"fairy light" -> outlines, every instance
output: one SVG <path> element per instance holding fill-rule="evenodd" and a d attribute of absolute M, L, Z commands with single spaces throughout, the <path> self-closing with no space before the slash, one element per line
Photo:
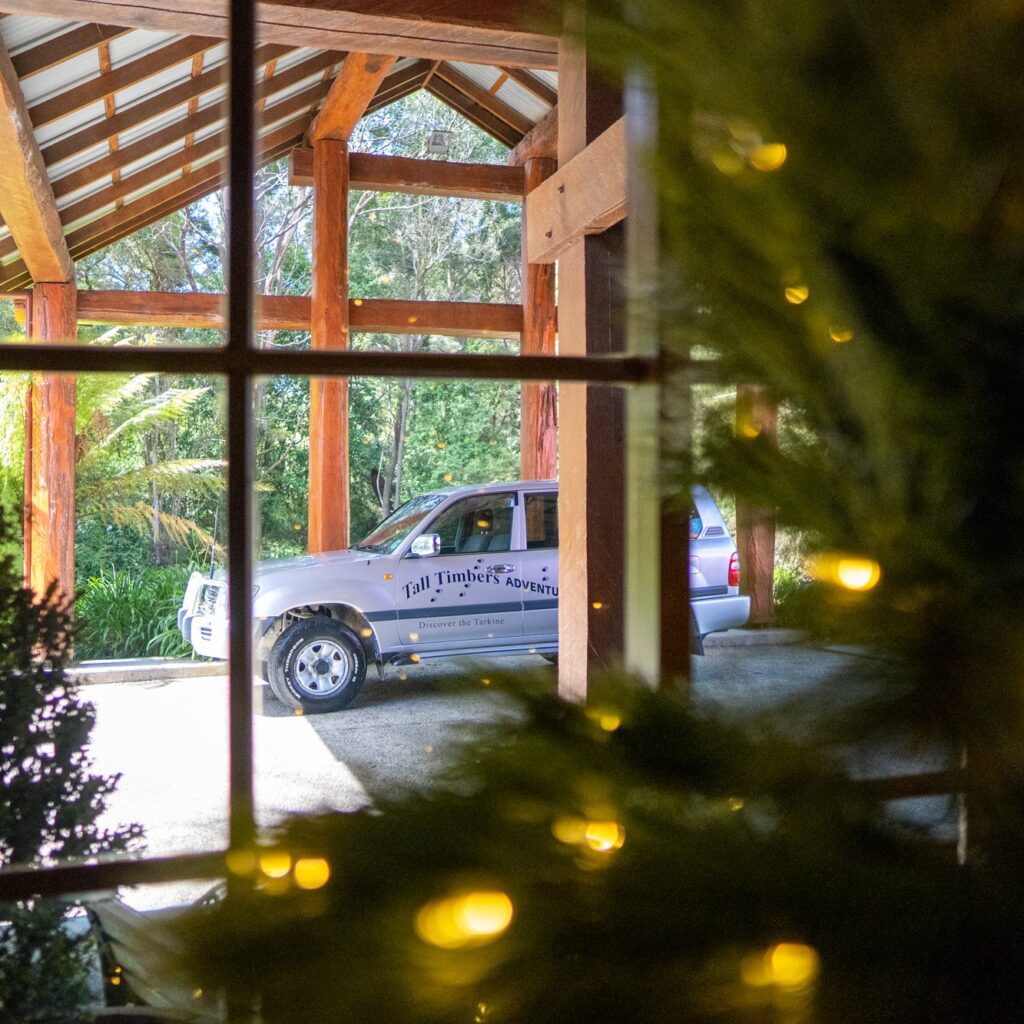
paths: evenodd
<path fill-rule="evenodd" d="M 749 156 L 749 162 L 754 169 L 763 172 L 773 172 L 781 168 L 786 162 L 788 155 L 787 147 L 781 143 L 767 143 L 754 147 Z"/>
<path fill-rule="evenodd" d="M 511 925 L 514 914 L 514 906 L 509 896 L 500 890 L 484 890 L 465 893 L 429 902 L 420 908 L 414 920 L 415 932 L 425 943 L 451 950 L 487 944 L 499 938 Z"/>
<path fill-rule="evenodd" d="M 304 890 L 313 890 L 321 888 L 326 884 L 330 877 L 331 873 L 329 862 L 323 858 L 300 858 L 294 863 L 293 876 L 297 887 Z"/>

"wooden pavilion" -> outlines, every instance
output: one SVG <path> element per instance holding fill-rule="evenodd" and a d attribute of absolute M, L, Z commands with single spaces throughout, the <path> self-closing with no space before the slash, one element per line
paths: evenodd
<path fill-rule="evenodd" d="M 547 6 L 525 0 L 343 0 L 277 0 L 257 6 L 254 95 L 258 164 L 290 155 L 292 182 L 314 188 L 313 295 L 255 297 L 257 327 L 310 330 L 313 350 L 346 349 L 351 330 L 520 339 L 520 356 L 554 357 L 568 357 L 637 356 L 638 377 L 659 364 L 656 332 L 641 329 L 627 346 L 624 288 L 627 192 L 631 218 L 650 232 L 654 205 L 629 157 L 649 127 L 641 113 L 624 117 L 623 87 L 597 73 L 577 39 L 559 32 Z M 0 0 L 0 290 L 23 307 L 29 336 L 37 344 L 74 342 L 77 323 L 223 328 L 226 296 L 78 290 L 74 262 L 224 186 L 229 171 L 229 125 L 223 101 L 227 89 L 229 20 L 226 0 Z M 662 512 L 658 484 L 658 384 L 636 391 L 544 380 L 535 366 L 523 384 L 522 475 L 561 478 L 560 687 L 565 696 L 583 698 L 590 669 L 621 660 L 653 677 L 686 672 L 686 579 L 680 522 Z M 524 213 L 522 305 L 364 300 L 348 294 L 347 205 L 351 188 L 521 201 Z M 53 580 L 70 593 L 74 577 L 74 377 L 49 373 L 34 378 L 26 422 L 26 577 L 39 592 Z M 482 166 L 349 153 L 348 139 L 361 116 L 423 88 L 509 147 L 507 166 Z M 348 544 L 347 379 L 317 376 L 311 389 L 309 543 L 314 552 Z M 755 594 L 771 593 L 770 516 L 741 516 Z M 746 392 L 747 412 L 769 429 L 772 411 L 756 392 Z M 461 373 L 457 356 L 446 375 Z"/>

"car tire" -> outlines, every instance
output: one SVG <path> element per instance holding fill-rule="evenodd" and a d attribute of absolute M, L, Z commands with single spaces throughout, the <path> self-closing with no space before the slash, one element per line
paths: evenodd
<path fill-rule="evenodd" d="M 556 667 L 558 666 L 558 654 L 546 653 L 542 653 L 542 657 L 548 662 L 552 665 Z"/>
<path fill-rule="evenodd" d="M 268 663 L 268 680 L 272 693 L 286 706 L 312 714 L 338 711 L 348 706 L 361 690 L 366 675 L 366 656 L 358 637 L 342 623 L 323 615 L 299 620 L 284 630 L 273 645 Z"/>

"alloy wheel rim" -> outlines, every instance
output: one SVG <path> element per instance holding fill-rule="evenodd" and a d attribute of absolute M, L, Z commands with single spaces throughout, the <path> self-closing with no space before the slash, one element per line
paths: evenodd
<path fill-rule="evenodd" d="M 294 663 L 294 678 L 298 688 L 312 696 L 323 697 L 328 696 L 344 688 L 352 674 L 352 657 L 343 646 L 335 641 L 324 639 L 317 639 L 305 644 L 299 651 Z"/>

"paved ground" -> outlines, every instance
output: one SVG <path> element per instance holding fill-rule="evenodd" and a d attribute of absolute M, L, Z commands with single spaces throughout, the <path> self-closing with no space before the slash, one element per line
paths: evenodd
<path fill-rule="evenodd" d="M 371 673 L 363 693 L 349 710 L 331 715 L 297 716 L 274 700 L 262 685 L 258 690 L 254 723 L 257 809 L 261 824 L 269 826 L 290 812 L 356 808 L 367 803 L 374 792 L 424 784 L 443 762 L 455 736 L 471 734 L 473 726 L 509 711 L 498 695 L 478 683 L 471 692 L 452 693 L 447 685 L 454 678 L 482 679 L 488 668 L 440 660 L 400 670 L 390 669 L 383 684 Z M 146 827 L 148 852 L 162 854 L 221 847 L 226 841 L 227 769 L 227 684 L 224 676 L 188 679 L 87 685 L 82 690 L 99 711 L 91 749 L 98 771 L 123 773 L 105 820 L 109 822 L 137 821 Z M 857 663 L 859 653 L 792 645 L 718 648 L 693 661 L 696 699 L 732 709 L 770 707 L 806 691 L 831 674 Z M 206 888 L 201 884 L 139 890 L 127 898 L 141 908 L 189 900 Z M 860 765 L 866 775 L 907 768 L 908 762 L 891 751 L 877 751 Z M 555 671 L 537 656 L 502 660 L 496 664 L 505 670 L 539 672 L 555 686 Z M 947 801 L 915 801 L 913 815 L 948 816 Z"/>

